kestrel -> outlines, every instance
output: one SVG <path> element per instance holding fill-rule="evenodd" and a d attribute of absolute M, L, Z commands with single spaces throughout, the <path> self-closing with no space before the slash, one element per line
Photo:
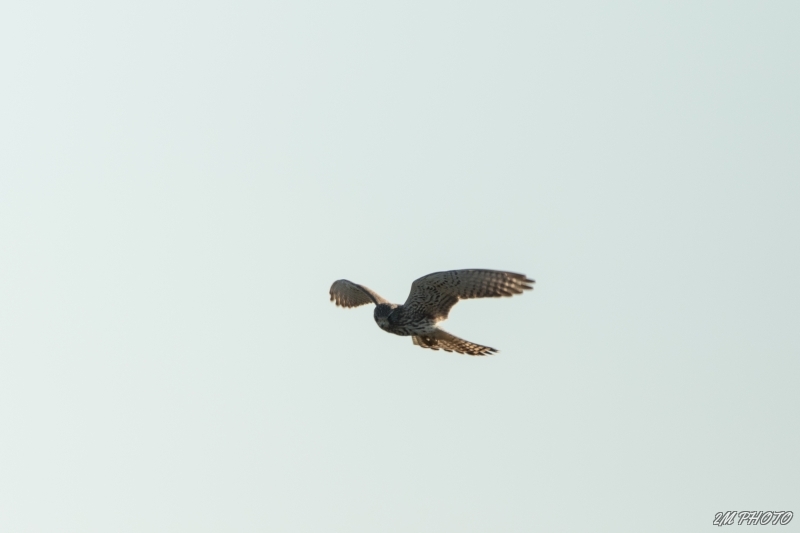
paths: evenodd
<path fill-rule="evenodd" d="M 355 307 L 371 303 L 375 305 L 374 318 L 379 327 L 385 331 L 403 336 L 412 336 L 413 344 L 425 348 L 472 355 L 485 355 L 498 351 L 493 348 L 476 344 L 457 337 L 439 328 L 437 324 L 447 318 L 451 308 L 461 299 L 512 296 L 533 288 L 534 281 L 521 274 L 500 271 L 479 269 L 468 269 L 432 273 L 414 281 L 407 299 L 403 305 L 392 304 L 367 287 L 343 279 L 334 282 L 330 289 L 331 300 L 341 307 Z"/>

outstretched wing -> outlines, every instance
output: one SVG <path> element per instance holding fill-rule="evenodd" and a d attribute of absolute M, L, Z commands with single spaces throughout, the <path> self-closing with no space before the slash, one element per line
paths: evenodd
<path fill-rule="evenodd" d="M 476 356 L 490 355 L 497 352 L 496 349 L 470 342 L 455 336 L 443 330 L 438 329 L 429 335 L 413 336 L 412 339 L 413 344 L 426 348 L 437 350 L 441 349 L 450 352 L 454 352 Z"/>
<path fill-rule="evenodd" d="M 435 320 L 443 320 L 447 317 L 451 308 L 461 299 L 512 296 L 533 288 L 534 281 L 521 274 L 500 271 L 479 269 L 468 269 L 433 273 L 422 277 L 413 282 L 409 296 L 404 306 Z"/>
<path fill-rule="evenodd" d="M 355 307 L 371 303 L 374 304 L 389 303 L 376 293 L 368 288 L 354 283 L 348 280 L 341 279 L 334 282 L 330 289 L 330 299 L 335 302 L 337 306 L 348 307 Z"/>

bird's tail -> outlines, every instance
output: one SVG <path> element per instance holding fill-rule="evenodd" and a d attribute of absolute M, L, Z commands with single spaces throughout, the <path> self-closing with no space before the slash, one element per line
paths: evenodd
<path fill-rule="evenodd" d="M 412 337 L 413 344 L 425 348 L 436 350 L 442 349 L 448 352 L 454 352 L 476 356 L 488 355 L 499 351 L 493 348 L 476 344 L 457 337 L 441 329 L 438 329 L 429 335 L 421 335 Z"/>

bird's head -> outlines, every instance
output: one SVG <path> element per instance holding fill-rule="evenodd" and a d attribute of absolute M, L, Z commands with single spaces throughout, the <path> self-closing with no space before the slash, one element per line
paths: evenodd
<path fill-rule="evenodd" d="M 374 310 L 374 318 L 376 322 L 382 329 L 387 330 L 390 325 L 389 318 L 390 316 L 398 306 L 397 304 L 382 303 L 377 305 Z"/>

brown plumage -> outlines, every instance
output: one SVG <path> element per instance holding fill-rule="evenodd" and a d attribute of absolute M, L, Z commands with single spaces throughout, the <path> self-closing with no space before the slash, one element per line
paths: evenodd
<path fill-rule="evenodd" d="M 331 301 L 342 307 L 355 307 L 371 303 L 375 304 L 374 318 L 379 327 L 390 333 L 412 337 L 413 343 L 424 348 L 457 352 L 472 355 L 487 355 L 498 350 L 457 338 L 436 325 L 447 318 L 451 309 L 459 300 L 475 298 L 512 296 L 533 288 L 534 281 L 521 274 L 483 269 L 468 269 L 433 273 L 422 277 L 413 282 L 409 296 L 403 305 L 391 304 L 367 287 L 345 280 L 339 280 L 333 283 L 330 290 Z"/>

